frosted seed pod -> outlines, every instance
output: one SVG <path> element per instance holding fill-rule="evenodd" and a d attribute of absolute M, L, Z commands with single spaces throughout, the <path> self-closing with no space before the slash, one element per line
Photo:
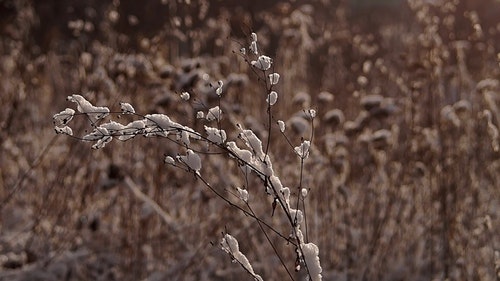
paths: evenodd
<path fill-rule="evenodd" d="M 248 196 L 249 198 L 248 192 L 247 190 L 237 187 L 238 194 L 240 199 L 245 202 L 248 202 Z"/>
<path fill-rule="evenodd" d="M 70 108 L 66 108 L 65 110 L 58 113 L 53 116 L 53 122 L 55 126 L 60 126 L 65 125 L 71 121 L 75 113 L 75 111 L 74 110 Z"/>
<path fill-rule="evenodd" d="M 279 121 L 277 122 L 279 126 L 281 132 L 284 133 L 286 127 L 285 126 L 285 122 L 281 120 L 277 120 Z"/>
<path fill-rule="evenodd" d="M 214 107 L 209 109 L 208 114 L 207 112 L 206 118 L 208 121 L 212 121 L 215 120 L 219 121 L 221 117 L 222 112 L 219 107 L 220 106 L 216 106 Z"/>
<path fill-rule="evenodd" d="M 175 162 L 174 158 L 170 156 L 166 156 L 164 160 L 164 163 L 172 165 L 176 164 L 175 163 Z"/>
<path fill-rule="evenodd" d="M 251 62 L 251 65 L 255 67 L 260 70 L 265 71 L 271 68 L 272 60 L 270 57 L 264 55 L 260 55 L 256 61 L 255 60 Z"/>
<path fill-rule="evenodd" d="M 253 33 L 252 31 L 251 36 L 252 41 L 256 41 L 255 42 L 258 40 L 257 35 L 254 31 Z"/>
<path fill-rule="evenodd" d="M 178 159 L 184 163 L 191 169 L 197 172 L 201 169 L 202 165 L 200 156 L 190 149 L 188 149 L 186 155 L 184 156 L 179 156 Z"/>
<path fill-rule="evenodd" d="M 308 190 L 306 188 L 302 188 L 301 190 L 301 194 L 303 198 L 307 197 L 308 194 Z"/>
<path fill-rule="evenodd" d="M 56 126 L 55 129 L 56 133 L 59 134 L 64 134 L 72 136 L 73 134 L 73 132 L 71 128 L 67 126 L 59 127 Z"/>
<path fill-rule="evenodd" d="M 226 133 L 224 130 L 216 128 L 205 126 L 205 130 L 207 134 L 207 140 L 218 144 L 221 144 L 225 142 L 227 137 Z"/>
<path fill-rule="evenodd" d="M 187 92 L 182 92 L 180 96 L 181 98 L 182 99 L 186 101 L 188 101 L 190 98 L 190 94 Z"/>
<path fill-rule="evenodd" d="M 303 141 L 301 145 L 294 148 L 295 151 L 298 156 L 303 159 L 307 158 L 309 155 L 310 142 L 306 140 L 304 141 Z"/>
<path fill-rule="evenodd" d="M 216 93 L 218 96 L 222 96 L 221 95 L 223 91 L 223 86 L 224 84 L 222 80 L 219 80 L 218 83 L 218 88 L 216 89 Z"/>
<path fill-rule="evenodd" d="M 255 55 L 259 55 L 258 54 L 257 42 L 256 41 L 252 41 L 249 47 L 250 51 L 252 51 Z"/>
<path fill-rule="evenodd" d="M 277 92 L 273 91 L 271 92 L 270 92 L 266 100 L 266 101 L 268 104 L 273 105 L 276 103 L 278 97 Z"/>
<path fill-rule="evenodd" d="M 278 84 L 280 76 L 278 73 L 271 73 L 273 74 L 269 74 L 269 78 L 270 82 L 271 85 L 275 85 Z"/>

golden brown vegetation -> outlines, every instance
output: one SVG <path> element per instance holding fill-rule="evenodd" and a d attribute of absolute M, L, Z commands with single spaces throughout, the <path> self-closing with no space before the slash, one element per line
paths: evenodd
<path fill-rule="evenodd" d="M 305 202 L 309 239 L 319 246 L 324 280 L 500 280 L 500 153 L 499 148 L 500 104 L 500 4 L 496 1 L 416 1 L 367 4 L 363 1 L 250 1 L 253 5 L 230 1 L 101 1 L 37 1 L 20 0 L 0 2 L 0 127 L 0 280 L 132 280 L 233 280 L 250 277 L 219 249 L 220 232 L 231 230 L 256 269 L 266 280 L 279 280 L 287 276 L 256 224 L 226 204 L 190 175 L 163 165 L 163 154 L 176 154 L 176 144 L 159 139 L 139 138 L 126 142 L 116 142 L 99 151 L 91 150 L 89 144 L 54 134 L 51 116 L 67 106 L 66 95 L 82 93 L 95 104 L 119 108 L 119 101 L 131 102 L 139 113 L 167 113 L 178 121 L 199 128 L 195 115 L 201 103 L 212 106 L 217 102 L 203 74 L 208 74 L 211 82 L 224 79 L 227 90 L 222 101 L 227 128 L 238 122 L 266 137 L 265 89 L 238 52 L 252 31 L 257 33 L 264 53 L 273 57 L 276 69 L 281 75 L 275 119 L 286 118 L 294 145 L 313 128 L 315 136 L 302 183 L 311 190 Z M 245 184 L 235 165 L 221 156 L 213 156 L 203 165 L 212 185 L 222 193 Z M 277 132 L 270 152 L 284 183 L 293 188 L 299 184 L 299 161 Z M 261 198 L 254 207 L 259 216 L 280 225 L 280 221 L 271 217 L 271 201 Z M 126 188 L 132 183 L 167 212 L 161 218 L 149 203 Z M 275 236 L 273 242 L 293 268 L 294 253 L 284 241 Z M 195 93 L 198 103 L 184 103 L 178 95 L 183 89 Z M 304 117 L 303 110 L 312 107 L 319 112 L 314 127 Z M 263 185 L 248 186 L 254 197 L 263 192 Z M 87 129 L 82 121 L 81 132 Z"/>

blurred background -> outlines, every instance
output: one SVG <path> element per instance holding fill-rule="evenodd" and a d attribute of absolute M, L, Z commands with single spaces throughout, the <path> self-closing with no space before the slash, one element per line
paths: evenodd
<path fill-rule="evenodd" d="M 236 122 L 271 140 L 271 156 L 284 184 L 293 188 L 300 184 L 300 166 L 292 150 L 279 134 L 267 135 L 266 90 L 238 50 L 249 45 L 250 32 L 257 32 L 260 52 L 273 58 L 275 71 L 281 74 L 273 120 L 286 120 L 288 137 L 296 146 L 314 130 L 312 154 L 306 163 L 302 184 L 311 189 L 306 200 L 308 239 L 319 246 L 324 280 L 500 280 L 500 159 L 498 130 L 500 118 L 500 5 L 499 1 L 445 0 L 366 0 L 238 1 L 234 0 L 60 1 L 3 0 L 0 5 L 0 280 L 251 280 L 250 276 L 219 249 L 221 233 L 227 230 L 237 238 L 258 274 L 266 280 L 283 280 L 288 276 L 255 222 L 229 206 L 190 175 L 163 164 L 163 154 L 176 155 L 180 147 L 164 139 L 136 138 L 127 142 L 114 141 L 101 150 L 91 150 L 91 144 L 54 133 L 52 115 L 71 105 L 65 97 L 79 92 L 96 105 L 119 110 L 119 102 L 130 102 L 139 113 L 165 113 L 176 121 L 202 130 L 204 123 L 194 118 L 201 107 L 218 105 L 213 85 L 223 80 L 226 88 L 220 105 L 224 112 L 224 125 L 232 139 L 237 135 Z M 203 175 L 217 190 L 228 193 L 233 187 L 247 185 L 257 214 L 287 236 L 289 229 L 279 216 L 271 217 L 273 199 L 264 195 L 264 187 L 255 178 L 247 182 L 234 163 L 219 155 L 205 157 Z M 127 188 L 123 178 L 128 177 L 173 219 L 169 225 Z M 270 237 L 292 272 L 296 258 L 292 247 L 278 237 Z M 72 127 L 76 135 L 83 136 L 91 129 L 82 117 Z M 313 127 L 302 111 L 311 107 L 319 111 Z M 185 102 L 178 96 L 183 90 L 192 93 L 192 102 Z"/>

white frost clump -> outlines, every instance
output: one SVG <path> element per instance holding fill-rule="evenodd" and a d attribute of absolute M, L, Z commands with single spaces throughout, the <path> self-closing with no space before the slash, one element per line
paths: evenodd
<path fill-rule="evenodd" d="M 281 132 L 284 133 L 286 127 L 285 126 L 285 122 L 281 120 L 278 120 L 277 122 L 279 126 Z"/>
<path fill-rule="evenodd" d="M 76 103 L 78 112 L 87 114 L 93 123 L 107 116 L 110 112 L 109 108 L 105 107 L 100 107 L 94 106 L 82 96 L 77 94 L 73 94 L 73 95 L 67 97 L 67 100 Z"/>
<path fill-rule="evenodd" d="M 248 191 L 239 187 L 237 187 L 238 194 L 240 199 L 245 202 L 248 202 L 249 194 L 248 196 Z"/>
<path fill-rule="evenodd" d="M 167 115 L 161 114 L 147 114 L 143 120 L 146 125 L 144 132 L 146 137 L 151 137 L 155 136 L 166 137 L 171 133 L 176 135 L 185 145 L 189 144 L 189 138 L 199 139 L 199 135 L 191 128 L 180 124 L 171 120 Z"/>
<path fill-rule="evenodd" d="M 91 146 L 92 149 L 99 149 L 105 147 L 105 145 L 111 141 L 113 137 L 111 136 L 104 136 L 104 137 L 98 140 L 97 143 Z"/>
<path fill-rule="evenodd" d="M 207 112 L 206 119 L 207 121 L 211 121 L 215 120 L 219 121 L 221 116 L 222 112 L 219 107 L 220 106 L 216 106 L 214 107 L 209 109 L 208 114 Z"/>
<path fill-rule="evenodd" d="M 252 39 L 251 43 L 249 47 L 250 51 L 251 51 L 256 55 L 258 55 L 257 40 L 257 35 L 256 33 L 252 33 L 251 35 L 251 39 Z"/>
<path fill-rule="evenodd" d="M 310 274 L 312 281 L 317 281 L 322 280 L 322 274 L 321 276 L 322 269 L 320 264 L 319 253 L 319 249 L 315 244 L 311 243 L 306 243 L 308 244 L 303 244 L 301 245 L 302 251 L 304 255 L 304 259 Z"/>
<path fill-rule="evenodd" d="M 271 73 L 270 75 L 269 73 L 269 77 L 270 83 L 271 85 L 275 85 L 278 84 L 280 76 L 278 73 Z"/>
<path fill-rule="evenodd" d="M 170 156 L 166 156 L 164 160 L 164 163 L 172 165 L 176 164 L 175 163 L 175 162 L 174 158 Z"/>
<path fill-rule="evenodd" d="M 280 194 L 282 195 L 282 199 L 285 203 L 285 207 L 287 208 L 288 211 L 290 204 L 290 189 L 287 187 L 282 187 L 281 182 L 278 185 L 279 188 L 280 186 Z M 277 178 L 276 175 L 275 177 Z"/>
<path fill-rule="evenodd" d="M 278 97 L 277 92 L 273 91 L 271 91 L 268 96 L 266 100 L 266 102 L 270 105 L 274 105 L 276 102 Z"/>
<path fill-rule="evenodd" d="M 182 92 L 180 95 L 181 99 L 185 100 L 183 101 L 188 101 L 190 98 L 190 94 L 187 92 Z"/>
<path fill-rule="evenodd" d="M 304 217 L 302 211 L 297 209 L 289 208 L 288 207 L 288 211 L 290 212 L 290 215 L 294 220 L 297 225 L 301 224 L 304 220 Z M 302 241 L 301 239 L 300 241 Z"/>
<path fill-rule="evenodd" d="M 258 38 L 256 33 L 254 31 L 253 33 L 252 31 L 251 36 L 252 41 L 253 41 L 257 42 Z"/>
<path fill-rule="evenodd" d="M 119 140 L 124 141 L 128 140 L 132 138 L 137 135 L 142 133 L 146 126 L 145 122 L 142 120 L 135 120 L 137 121 L 133 121 L 128 124 L 122 129 L 121 130 L 121 135 L 117 137 Z"/>
<path fill-rule="evenodd" d="M 69 126 L 65 126 L 61 127 L 56 126 L 55 129 L 56 133 L 59 134 L 64 134 L 72 136 L 73 135 L 73 131 L 72 130 Z"/>
<path fill-rule="evenodd" d="M 108 131 L 110 135 L 121 134 L 122 130 L 126 127 L 122 124 L 114 121 L 110 121 L 106 123 L 105 123 L 100 126 L 102 128 L 106 128 Z"/>
<path fill-rule="evenodd" d="M 212 142 L 217 144 L 221 144 L 225 142 L 227 137 L 226 133 L 224 130 L 216 128 L 205 126 L 205 130 L 207 133 L 207 139 Z"/>
<path fill-rule="evenodd" d="M 303 141 L 301 145 L 294 148 L 295 151 L 298 156 L 303 159 L 308 158 L 309 154 L 310 145 L 310 141 L 306 140 L 304 141 Z"/>
<path fill-rule="evenodd" d="M 205 117 L 204 112 L 200 111 L 198 111 L 196 117 L 199 119 L 203 119 Z"/>
<path fill-rule="evenodd" d="M 147 127 L 158 127 L 165 130 L 170 130 L 176 128 L 181 129 L 183 126 L 171 120 L 167 115 L 163 114 L 149 114 L 145 116 L 145 122 Z"/>
<path fill-rule="evenodd" d="M 251 65 L 255 67 L 260 70 L 265 71 L 271 68 L 272 60 L 270 57 L 264 55 L 260 55 L 256 61 L 255 60 L 251 62 Z"/>
<path fill-rule="evenodd" d="M 74 110 L 70 108 L 66 108 L 66 109 L 54 115 L 53 116 L 53 122 L 55 126 L 62 126 L 68 124 L 72 119 L 75 113 L 75 111 Z"/>
<path fill-rule="evenodd" d="M 258 50 L 257 43 L 256 41 L 252 41 L 249 47 L 250 50 L 256 55 L 258 54 Z"/>
<path fill-rule="evenodd" d="M 216 89 L 216 93 L 218 96 L 222 96 L 221 95 L 223 91 L 223 82 L 224 81 L 220 80 L 218 82 L 218 88 Z"/>
<path fill-rule="evenodd" d="M 263 159 L 265 154 L 264 153 L 262 146 L 262 141 L 257 137 L 253 131 L 249 130 L 243 130 L 241 134 L 240 132 L 240 137 L 244 140 L 247 147 L 254 151 L 255 156 L 261 159 Z"/>
<path fill-rule="evenodd" d="M 314 109 L 309 109 L 309 113 L 311 118 L 315 118 L 317 114 L 316 110 Z"/>
<path fill-rule="evenodd" d="M 304 188 L 301 189 L 301 194 L 303 198 L 307 197 L 308 193 L 308 189 Z"/>
<path fill-rule="evenodd" d="M 84 136 L 83 137 L 82 139 L 86 141 L 94 141 L 99 140 L 107 136 L 109 136 L 109 133 L 107 129 L 103 127 L 99 127 L 95 129 L 90 133 Z"/>
<path fill-rule="evenodd" d="M 198 174 L 201 169 L 202 165 L 200 156 L 194 152 L 190 149 L 188 149 L 186 155 L 184 156 L 178 156 L 178 160 L 186 164 L 189 168 L 193 170 Z"/>
<path fill-rule="evenodd" d="M 262 281 L 263 280 L 260 276 L 255 273 L 252 266 L 249 261 L 244 254 L 240 252 L 239 247 L 238 241 L 232 236 L 228 234 L 225 234 L 220 244 L 221 244 L 222 250 L 223 250 L 227 253 L 236 261 L 247 271 L 258 281 Z"/>
<path fill-rule="evenodd" d="M 120 104 L 121 110 L 123 114 L 134 114 L 135 112 L 135 110 L 131 104 L 123 102 L 118 103 Z"/>
<path fill-rule="evenodd" d="M 240 159 L 244 162 L 247 163 L 251 163 L 252 161 L 252 153 L 248 150 L 244 149 L 240 149 L 235 142 L 232 141 L 227 143 L 227 148 L 236 155 L 236 157 Z"/>

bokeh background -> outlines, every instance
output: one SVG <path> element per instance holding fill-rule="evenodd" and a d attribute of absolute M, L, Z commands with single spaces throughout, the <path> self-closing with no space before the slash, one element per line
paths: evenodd
<path fill-rule="evenodd" d="M 329 1 L 325 0 L 269 1 L 204 0 L 148 1 L 3 0 L 0 5 L 0 280 L 252 280 L 218 245 L 222 232 L 228 231 L 239 239 L 241 248 L 265 280 L 285 280 L 287 275 L 255 222 L 229 206 L 192 176 L 163 164 L 163 154 L 176 155 L 180 147 L 164 139 L 136 138 L 127 142 L 113 142 L 101 150 L 91 150 L 91 144 L 54 133 L 52 115 L 72 105 L 65 100 L 68 95 L 80 92 L 95 104 L 119 110 L 119 101 L 131 102 L 138 113 L 166 113 L 177 121 L 199 129 L 204 125 L 194 117 L 198 108 L 219 104 L 210 85 L 222 79 L 226 86 L 221 104 L 226 129 L 234 138 L 236 122 L 271 140 L 271 154 L 277 171 L 286 185 L 296 187 L 300 182 L 300 166 L 294 153 L 279 134 L 267 136 L 266 93 L 261 81 L 239 54 L 240 47 L 248 45 L 251 31 L 257 33 L 261 52 L 274 58 L 274 70 L 281 74 L 278 102 L 274 108 L 273 118 L 287 121 L 289 138 L 296 146 L 314 130 L 313 149 L 304 169 L 303 185 L 311 189 L 306 201 L 308 239 L 319 246 L 324 280 L 500 280 L 500 155 L 498 144 L 500 89 L 500 2 L 492 0 Z M 271 202 L 256 179 L 246 182 L 234 163 L 219 155 L 206 156 L 202 175 L 221 193 L 246 184 L 256 213 L 283 233 L 289 231 L 278 216 L 271 217 Z M 126 176 L 173 219 L 169 225 L 123 183 Z M 277 236 L 271 238 L 292 271 L 295 260 L 293 248 Z M 90 129 L 84 120 L 75 120 L 74 131 L 80 136 Z M 313 108 L 319 112 L 313 126 L 304 116 L 303 110 Z M 191 104 L 178 96 L 184 90 L 193 94 Z"/>

